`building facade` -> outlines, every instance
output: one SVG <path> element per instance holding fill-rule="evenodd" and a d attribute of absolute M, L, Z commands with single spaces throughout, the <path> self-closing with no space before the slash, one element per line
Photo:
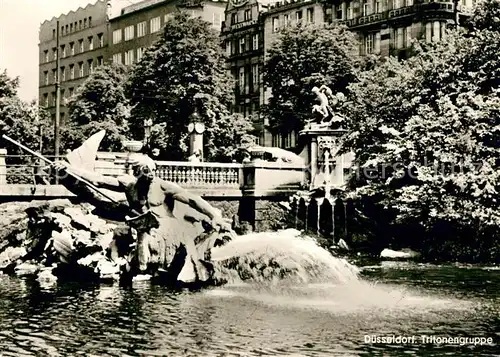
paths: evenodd
<path fill-rule="evenodd" d="M 475 5 L 475 0 L 354 0 L 350 1 L 334 0 L 327 0 L 326 11 L 329 22 L 344 24 L 359 35 L 360 53 L 365 54 L 396 55 L 400 57 L 407 57 L 413 41 L 424 39 L 428 42 L 440 41 L 445 35 L 446 27 L 459 25 L 468 12 Z"/>
<path fill-rule="evenodd" d="M 213 28 L 220 31 L 226 5 L 225 1 L 178 0 L 177 0 L 146 0 L 123 8 L 119 16 L 110 19 L 109 40 L 109 60 L 115 63 L 120 63 L 128 66 L 138 62 L 142 57 L 145 50 L 157 40 L 169 18 L 179 11 L 185 10 L 193 16 L 200 17 L 206 21 L 212 23 Z"/>
<path fill-rule="evenodd" d="M 235 80 L 234 99 L 231 111 L 253 118 L 255 130 L 255 134 L 259 139 L 260 145 L 271 146 L 271 135 L 266 128 L 262 118 L 259 113 L 264 101 L 265 92 L 262 79 L 262 70 L 264 62 L 264 14 L 268 8 L 267 2 L 256 0 L 230 0 L 225 11 L 225 19 L 222 26 L 221 35 L 227 58 L 227 69 Z"/>
<path fill-rule="evenodd" d="M 107 1 L 100 0 L 95 3 L 44 22 L 40 25 L 39 38 L 39 104 L 44 107 L 55 117 L 56 92 L 55 83 L 57 70 L 59 70 L 59 76 L 61 99 L 60 114 L 61 124 L 69 117 L 64 101 L 71 96 L 78 86 L 82 84 L 95 67 L 103 64 L 107 56 Z M 57 56 L 59 56 L 59 68 L 55 68 Z M 57 35 L 59 35 L 59 52 L 57 48 Z M 56 28 L 59 21 L 59 29 Z"/>
<path fill-rule="evenodd" d="M 264 17 L 264 59 L 268 60 L 268 51 L 273 46 L 277 39 L 281 30 L 290 26 L 295 26 L 299 24 L 307 25 L 314 24 L 321 24 L 326 22 L 323 0 L 296 0 L 294 1 L 278 1 L 270 5 Z M 272 140 L 271 145 L 275 147 L 279 147 L 287 149 L 295 149 L 298 139 L 298 134 L 294 129 L 278 133 L 272 133 Z M 272 92 L 267 88 L 264 92 L 264 103 L 267 104 Z"/>

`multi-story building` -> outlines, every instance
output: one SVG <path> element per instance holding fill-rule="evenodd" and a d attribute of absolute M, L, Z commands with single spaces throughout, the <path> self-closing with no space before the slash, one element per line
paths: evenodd
<path fill-rule="evenodd" d="M 268 1 L 256 0 L 230 0 L 227 5 L 221 35 L 227 54 L 227 68 L 234 78 L 236 83 L 232 111 L 254 119 L 255 134 L 259 139 L 259 144 L 270 146 L 272 137 L 265 127 L 263 120 L 259 114 L 260 108 L 264 102 L 264 87 L 262 81 L 262 70 L 264 62 L 264 18 L 262 14 L 267 11 Z"/>
<path fill-rule="evenodd" d="M 59 70 L 59 76 L 61 99 L 60 113 L 62 124 L 68 116 L 65 104 L 65 99 L 72 95 L 78 86 L 82 84 L 95 67 L 101 65 L 107 56 L 107 1 L 99 0 L 94 4 L 90 4 L 84 7 L 44 22 L 40 25 L 39 38 L 39 102 L 41 106 L 47 108 L 53 117 L 55 116 L 56 92 L 55 84 L 57 71 Z M 57 56 L 59 56 L 59 68 L 55 68 Z M 59 42 L 59 51 L 57 51 L 57 42 Z M 56 39 L 59 34 L 59 41 Z"/>
<path fill-rule="evenodd" d="M 329 21 L 347 25 L 352 30 L 359 34 L 360 46 L 360 54 L 366 54 L 397 55 L 401 57 L 406 57 L 413 41 L 423 39 L 428 42 L 439 41 L 444 37 L 447 26 L 458 26 L 469 9 L 474 5 L 475 0 L 354 0 L 350 1 L 334 0 L 327 0 L 326 11 Z"/>
<path fill-rule="evenodd" d="M 274 44 L 281 30 L 289 26 L 294 26 L 300 24 L 306 25 L 311 24 L 321 24 L 325 22 L 325 14 L 323 0 L 296 0 L 294 1 L 278 1 L 270 5 L 264 17 L 264 59 L 268 60 L 268 51 Z M 292 127 L 285 132 L 275 133 L 272 134 L 272 146 L 286 148 L 295 148 L 298 140 L 298 133 Z M 268 104 L 268 99 L 272 94 L 270 90 L 266 89 L 264 93 L 264 103 Z"/>
<path fill-rule="evenodd" d="M 176 12 L 183 10 L 188 12 L 193 16 L 200 17 L 206 21 L 210 22 L 216 30 L 220 31 L 226 5 L 226 1 L 178 0 L 146 0 L 123 8 L 119 16 L 110 19 L 110 25 L 109 38 L 110 48 L 109 55 L 111 61 L 127 65 L 131 65 L 141 59 L 145 49 L 152 45 L 158 38 L 167 20 Z"/>

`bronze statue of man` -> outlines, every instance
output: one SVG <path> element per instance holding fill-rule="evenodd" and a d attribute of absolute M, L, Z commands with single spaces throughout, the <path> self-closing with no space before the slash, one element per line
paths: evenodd
<path fill-rule="evenodd" d="M 60 176 L 62 171 L 67 170 L 92 183 L 97 187 L 125 193 L 130 208 L 136 217 L 128 217 L 137 234 L 136 265 L 135 269 L 137 273 L 157 273 L 160 268 L 175 281 L 185 265 L 191 264 L 196 276 L 191 279 L 204 281 L 207 277 L 201 264 L 203 257 L 199 257 L 194 242 L 195 237 L 189 229 L 183 231 L 182 227 L 188 227 L 187 223 L 181 218 L 175 218 L 173 214 L 176 202 L 188 205 L 201 214 L 205 221 L 211 222 L 212 228 L 223 231 L 231 231 L 230 224 L 222 218 L 221 212 L 200 197 L 189 192 L 174 183 L 159 178 L 155 176 L 156 167 L 155 162 L 150 158 L 144 155 L 136 155 L 135 159 L 131 162 L 133 174 L 116 177 L 104 176 L 95 172 L 84 171 L 65 162 L 56 162 L 53 166 Z M 178 264 L 179 256 L 182 263 Z"/>

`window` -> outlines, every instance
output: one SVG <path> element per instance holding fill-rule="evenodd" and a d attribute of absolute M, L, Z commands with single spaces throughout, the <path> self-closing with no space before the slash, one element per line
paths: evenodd
<path fill-rule="evenodd" d="M 75 55 L 75 48 L 74 43 L 70 43 L 70 51 L 71 55 Z"/>
<path fill-rule="evenodd" d="M 231 54 L 233 55 L 237 53 L 238 51 L 238 44 L 237 40 L 234 40 L 234 42 L 232 42 L 231 47 Z"/>
<path fill-rule="evenodd" d="M 259 65 L 257 64 L 253 64 L 252 67 L 252 85 L 254 86 L 254 90 L 258 88 L 259 80 Z"/>
<path fill-rule="evenodd" d="M 290 19 L 288 14 L 285 14 L 283 20 L 284 18 L 283 24 L 284 22 L 284 26 L 289 26 L 290 24 Z"/>
<path fill-rule="evenodd" d="M 413 27 L 409 26 L 405 28 L 405 47 L 409 47 L 411 46 L 412 38 L 412 28 Z"/>
<path fill-rule="evenodd" d="M 84 43 L 82 38 L 80 41 L 79 39 L 79 53 L 85 52 L 84 51 Z"/>
<path fill-rule="evenodd" d="M 103 33 L 100 33 L 97 35 L 98 39 L 98 45 L 99 47 L 103 47 L 104 46 L 104 42 Z"/>
<path fill-rule="evenodd" d="M 221 15 L 220 13 L 214 13 L 213 16 L 213 22 L 212 24 L 214 28 L 219 29 L 221 28 L 221 22 L 222 24 Z"/>
<path fill-rule="evenodd" d="M 113 44 L 117 44 L 121 42 L 122 38 L 122 30 L 120 29 L 113 31 Z"/>
<path fill-rule="evenodd" d="M 69 88 L 69 97 L 71 97 L 72 96 L 74 92 L 74 88 Z"/>
<path fill-rule="evenodd" d="M 382 33 L 378 32 L 375 34 L 374 51 L 374 52 L 378 54 L 380 53 L 381 38 L 381 34 Z"/>
<path fill-rule="evenodd" d="M 306 12 L 307 20 L 308 23 L 314 23 L 314 8 L 308 8 Z"/>
<path fill-rule="evenodd" d="M 251 13 L 250 9 L 248 9 L 244 11 L 244 21 L 248 21 L 251 20 Z"/>
<path fill-rule="evenodd" d="M 145 50 L 143 47 L 139 47 L 141 48 L 137 48 L 137 53 L 136 60 L 137 62 L 141 60 L 144 54 Z"/>
<path fill-rule="evenodd" d="M 73 64 L 71 64 L 70 67 L 70 78 L 71 80 L 75 79 L 75 69 Z"/>
<path fill-rule="evenodd" d="M 64 35 L 64 26 L 61 26 L 61 30 L 59 31 L 61 31 L 61 35 Z"/>
<path fill-rule="evenodd" d="M 137 24 L 137 37 L 141 37 L 145 36 L 146 32 L 146 21 Z"/>
<path fill-rule="evenodd" d="M 51 92 L 50 105 L 50 106 L 54 106 L 56 101 L 56 94 L 55 92 Z"/>
<path fill-rule="evenodd" d="M 368 0 L 363 0 L 363 10 L 362 8 L 363 13 L 362 16 L 367 16 L 371 14 L 371 10 L 370 1 Z"/>
<path fill-rule="evenodd" d="M 244 90 L 245 82 L 245 71 L 244 67 L 240 67 L 239 71 L 238 84 L 240 91 L 242 91 Z"/>
<path fill-rule="evenodd" d="M 57 79 L 57 76 L 56 69 L 53 69 L 52 72 L 53 83 L 56 83 Z"/>
<path fill-rule="evenodd" d="M 49 85 L 49 80 L 48 71 L 44 71 L 44 83 L 45 85 Z"/>
<path fill-rule="evenodd" d="M 73 23 L 71 23 L 70 26 L 70 32 L 73 32 Z"/>
<path fill-rule="evenodd" d="M 88 20 L 89 27 L 93 26 L 92 25 L 92 17 L 89 17 Z"/>
<path fill-rule="evenodd" d="M 258 40 L 259 38 L 259 34 L 254 34 L 252 38 L 252 50 L 258 50 L 259 46 Z"/>
<path fill-rule="evenodd" d="M 160 17 L 157 17 L 150 20 L 150 33 L 154 33 L 159 31 L 161 27 L 161 21 Z"/>
<path fill-rule="evenodd" d="M 173 18 L 174 15 L 171 13 L 167 14 L 165 14 L 164 17 L 164 23 L 168 22 L 171 18 Z"/>
<path fill-rule="evenodd" d="M 279 17 L 273 17 L 272 22 L 272 30 L 273 32 L 277 32 L 279 29 Z"/>
<path fill-rule="evenodd" d="M 62 58 L 65 58 L 66 56 L 66 49 L 65 45 L 62 45 L 61 48 Z"/>
<path fill-rule="evenodd" d="M 101 56 L 100 55 L 97 59 L 97 66 L 102 66 L 103 64 L 103 57 Z"/>
<path fill-rule="evenodd" d="M 394 9 L 398 9 L 404 6 L 404 1 L 406 0 L 393 0 L 393 7 Z"/>
<path fill-rule="evenodd" d="M 126 27 L 124 31 L 124 40 L 127 41 L 132 40 L 134 37 L 134 26 L 132 25 L 127 27 Z"/>
<path fill-rule="evenodd" d="M 353 9 L 351 5 L 351 4 L 350 2 L 347 8 L 347 18 L 348 20 L 353 19 Z"/>
<path fill-rule="evenodd" d="M 125 52 L 125 65 L 132 65 L 134 61 L 134 51 L 132 50 L 130 50 Z"/>
<path fill-rule="evenodd" d="M 49 55 L 48 50 L 45 50 L 44 53 L 44 62 L 49 62 Z"/>
<path fill-rule="evenodd" d="M 382 1 L 380 0 L 376 0 L 375 5 L 375 13 L 379 13 L 383 11 L 382 6 Z"/>
<path fill-rule="evenodd" d="M 68 34 L 69 29 L 69 25 L 67 25 L 66 24 L 65 29 L 66 34 Z"/>
<path fill-rule="evenodd" d="M 79 31 L 80 30 L 83 28 L 82 25 L 82 20 L 79 20 L 78 27 Z M 75 31 L 77 27 L 77 24 L 75 21 Z"/>
<path fill-rule="evenodd" d="M 366 54 L 370 54 L 374 52 L 374 35 L 372 34 L 367 34 L 364 39 L 364 53 Z"/>
<path fill-rule="evenodd" d="M 231 24 L 235 24 L 238 23 L 238 15 L 237 13 L 233 13 L 232 15 L 231 13 Z"/>
<path fill-rule="evenodd" d="M 53 53 L 53 60 L 57 60 L 57 48 L 54 48 L 52 49 Z"/>
<path fill-rule="evenodd" d="M 296 21 L 297 23 L 301 23 L 302 21 L 302 11 L 297 11 L 296 14 Z"/>
<path fill-rule="evenodd" d="M 84 21 L 84 28 L 87 28 L 87 18 L 85 18 Z"/>
<path fill-rule="evenodd" d="M 413 0 L 406 0 L 406 5 L 407 7 L 412 6 L 413 6 Z"/>
<path fill-rule="evenodd" d="M 57 30 L 53 29 L 52 34 L 53 39 L 57 38 L 56 37 L 56 31 Z"/>
<path fill-rule="evenodd" d="M 432 41 L 435 42 L 440 41 L 440 30 L 441 28 L 440 23 L 439 21 L 435 21 L 433 22 L 433 26 Z"/>
<path fill-rule="evenodd" d="M 246 48 L 245 47 L 245 39 L 243 36 L 241 39 L 240 37 L 239 43 L 240 53 L 241 53 L 245 52 Z"/>
<path fill-rule="evenodd" d="M 60 69 L 61 73 L 61 81 L 65 81 L 66 79 L 65 71 L 65 67 L 61 67 Z"/>
<path fill-rule="evenodd" d="M 403 48 L 404 46 L 404 28 L 398 28 L 396 32 L 396 48 L 399 49 Z"/>
<path fill-rule="evenodd" d="M 84 75 L 84 69 L 83 62 L 80 62 L 79 65 L 79 77 L 83 77 Z"/>
<path fill-rule="evenodd" d="M 344 16 L 343 11 L 343 5 L 337 5 L 336 8 L 336 15 L 335 15 L 337 20 L 342 20 L 344 19 L 343 14 Z"/>
<path fill-rule="evenodd" d="M 88 62 L 88 73 L 89 75 L 93 73 L 94 68 L 93 59 L 89 59 Z"/>
<path fill-rule="evenodd" d="M 50 106 L 49 105 L 48 93 L 44 93 L 43 96 L 43 103 L 42 105 L 46 107 Z"/>
<path fill-rule="evenodd" d="M 229 40 L 225 42 L 226 46 L 226 53 L 228 56 L 232 54 L 231 47 L 231 40 L 230 42 Z"/>
<path fill-rule="evenodd" d="M 119 54 L 114 54 L 113 57 L 113 63 L 123 64 L 122 63 L 122 57 L 121 53 L 117 53 Z"/>

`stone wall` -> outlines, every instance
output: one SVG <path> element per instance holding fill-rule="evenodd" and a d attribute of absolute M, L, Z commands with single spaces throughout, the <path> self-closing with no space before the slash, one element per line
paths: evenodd
<path fill-rule="evenodd" d="M 281 204 L 284 201 L 280 199 L 271 199 L 265 198 L 257 199 L 253 197 L 244 197 L 239 199 L 213 200 L 207 200 L 212 205 L 220 209 L 225 217 L 231 218 L 237 216 L 241 223 L 246 222 L 250 223 L 256 232 L 271 231 L 291 227 L 290 214 L 286 207 Z"/>

